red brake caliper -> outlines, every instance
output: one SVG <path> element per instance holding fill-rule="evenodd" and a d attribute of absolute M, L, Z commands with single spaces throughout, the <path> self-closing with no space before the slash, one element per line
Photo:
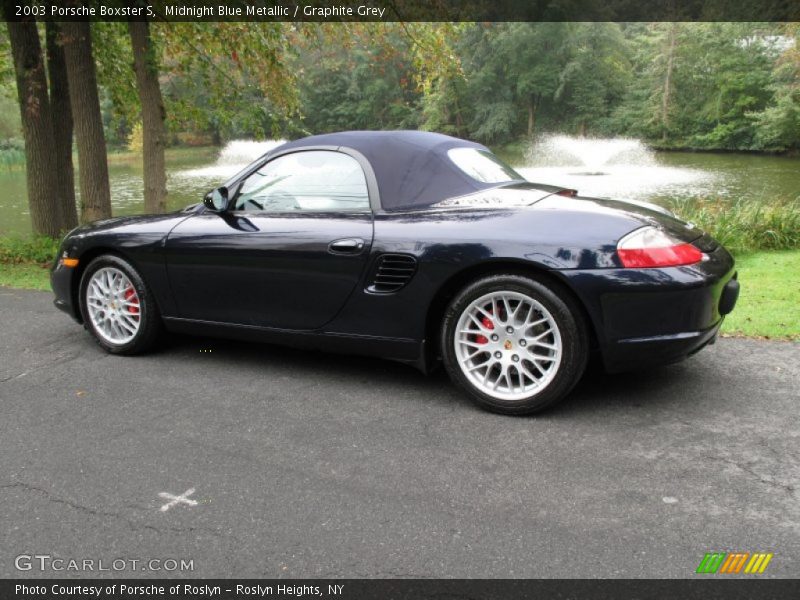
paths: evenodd
<path fill-rule="evenodd" d="M 488 317 L 482 317 L 481 322 L 486 329 L 493 330 L 494 326 L 492 320 Z M 477 334 L 475 337 L 475 342 L 479 344 L 486 344 L 489 340 L 485 336 L 481 334 Z"/>
<path fill-rule="evenodd" d="M 130 314 L 137 315 L 139 314 L 139 300 L 135 291 L 132 287 L 125 290 L 124 296 L 125 300 L 131 303 L 131 305 L 127 307 Z"/>

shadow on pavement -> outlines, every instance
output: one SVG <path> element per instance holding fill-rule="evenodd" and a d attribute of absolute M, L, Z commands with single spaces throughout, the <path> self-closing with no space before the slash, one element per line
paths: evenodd
<path fill-rule="evenodd" d="M 466 410 L 474 407 L 451 382 L 443 367 L 426 376 L 413 367 L 394 361 L 366 356 L 347 355 L 264 344 L 170 334 L 163 343 L 157 354 L 185 354 L 195 358 L 198 353 L 203 353 L 214 369 L 232 369 L 243 366 L 253 370 L 264 364 L 301 372 L 300 377 L 307 378 L 337 376 L 368 383 L 378 390 L 392 386 L 406 386 L 425 396 L 427 401 L 451 405 L 455 398 L 462 399 Z M 592 363 L 582 378 L 566 399 L 540 415 L 559 418 L 598 411 L 607 413 L 681 403 L 681 390 L 692 371 L 691 358 L 687 362 L 639 371 L 615 374 L 606 374 L 598 363 Z"/>

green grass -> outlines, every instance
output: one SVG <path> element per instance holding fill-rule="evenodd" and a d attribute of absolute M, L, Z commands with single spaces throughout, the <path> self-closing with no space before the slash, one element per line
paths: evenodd
<path fill-rule="evenodd" d="M 53 263 L 61 241 L 43 236 L 19 237 L 13 236 L 0 236 L 0 286 L 5 286 L 25 289 L 50 290 L 49 277 L 49 269 Z"/>
<path fill-rule="evenodd" d="M 195 160 L 199 156 L 214 159 L 220 150 L 215 146 L 177 146 L 165 148 L 165 156 L 167 161 L 179 162 L 187 160 Z M 0 140 L 0 168 L 11 169 L 24 167 L 26 163 L 24 145 L 17 146 L 13 145 L 9 146 L 5 145 Z M 125 149 L 109 149 L 106 161 L 110 164 L 140 164 L 142 159 L 142 154 Z M 77 156 L 73 156 L 73 162 L 77 165 Z"/>
<path fill-rule="evenodd" d="M 24 151 L 18 149 L 8 148 L 10 149 L 0 148 L 0 167 L 10 170 L 17 168 L 25 167 L 25 156 Z"/>
<path fill-rule="evenodd" d="M 46 290 L 50 290 L 49 275 L 49 268 L 36 264 L 14 264 L 0 263 L 0 286 L 4 286 L 23 289 Z"/>
<path fill-rule="evenodd" d="M 725 320 L 722 330 L 724 334 L 766 338 L 800 340 L 800 250 L 775 252 L 761 252 L 740 256 L 737 260 L 737 267 L 741 286 L 740 297 L 734 310 Z"/>
<path fill-rule="evenodd" d="M 195 160 L 199 157 L 215 158 L 219 152 L 219 147 L 213 146 L 195 146 L 187 147 L 177 146 L 165 148 L 165 159 L 170 162 L 180 162 L 188 159 Z M 141 162 L 142 156 L 141 152 L 136 152 L 125 149 L 111 150 L 107 155 L 107 160 L 109 164 L 137 164 Z"/>

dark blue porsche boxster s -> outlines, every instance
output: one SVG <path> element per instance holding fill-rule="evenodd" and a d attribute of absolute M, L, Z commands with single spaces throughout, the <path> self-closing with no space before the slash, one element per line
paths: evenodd
<path fill-rule="evenodd" d="M 572 190 L 528 182 L 483 146 L 436 133 L 403 132 L 351 132 L 313 136 L 280 145 L 205 197 L 205 202 L 172 214 L 115 218 L 79 227 L 65 237 L 51 275 L 56 305 L 85 326 L 103 348 L 115 354 L 135 354 L 152 347 L 162 329 L 380 356 L 409 363 L 427 371 L 442 361 L 452 379 L 484 408 L 508 414 L 532 413 L 552 405 L 566 395 L 581 377 L 591 353 L 598 353 L 608 370 L 617 371 L 683 359 L 715 340 L 723 317 L 733 309 L 739 291 L 732 256 L 708 235 L 657 206 L 582 197 Z"/>

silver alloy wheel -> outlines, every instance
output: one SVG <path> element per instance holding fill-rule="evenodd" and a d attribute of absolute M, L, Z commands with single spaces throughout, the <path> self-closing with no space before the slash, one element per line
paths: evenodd
<path fill-rule="evenodd" d="M 138 295 L 131 281 L 123 271 L 114 267 L 103 267 L 93 274 L 86 288 L 85 297 L 88 313 L 95 330 L 105 341 L 115 345 L 123 345 L 129 343 L 138 333 L 141 323 L 141 307 Z"/>
<path fill-rule="evenodd" d="M 455 353 L 462 372 L 477 389 L 494 398 L 501 400 L 522 400 L 540 392 L 551 382 L 558 370 L 562 356 L 562 342 L 559 329 L 551 313 L 538 301 L 522 293 L 506 291 L 488 293 L 477 299 L 464 309 L 456 326 L 454 338 Z"/>

